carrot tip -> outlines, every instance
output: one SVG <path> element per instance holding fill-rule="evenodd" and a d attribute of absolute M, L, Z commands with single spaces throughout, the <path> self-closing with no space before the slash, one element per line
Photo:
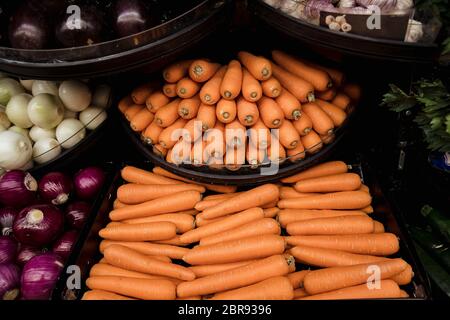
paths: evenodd
<path fill-rule="evenodd" d="M 226 98 L 231 98 L 232 94 L 230 93 L 232 92 L 226 91 L 225 90 L 224 95 Z"/>
<path fill-rule="evenodd" d="M 273 95 L 275 96 L 279 95 L 280 92 L 279 89 L 273 89 L 272 92 Z"/>
<path fill-rule="evenodd" d="M 208 94 L 207 93 L 204 97 L 204 100 L 208 102 L 211 101 L 211 96 Z"/>
<path fill-rule="evenodd" d="M 180 112 L 180 116 L 185 116 L 189 115 L 189 110 L 185 108 L 181 108 L 179 114 Z"/>
<path fill-rule="evenodd" d="M 333 87 L 333 83 L 331 80 L 329 83 L 328 81 L 327 87 L 329 88 Z"/>
<path fill-rule="evenodd" d="M 253 116 L 249 115 L 248 114 L 245 118 L 245 122 L 250 124 L 251 123 L 253 122 Z"/>
<path fill-rule="evenodd" d="M 315 100 L 315 96 L 313 92 L 309 92 L 311 93 L 308 93 L 307 98 L 308 101 L 310 102 L 314 102 Z"/>
<path fill-rule="evenodd" d="M 263 68 L 262 70 L 262 74 L 265 78 L 266 77 L 270 75 L 270 71 L 266 68 Z"/>
<path fill-rule="evenodd" d="M 275 119 L 272 123 L 274 124 L 272 125 L 278 126 L 281 122 L 281 120 L 279 119 Z"/>
<path fill-rule="evenodd" d="M 292 115 L 295 120 L 297 120 L 301 117 L 301 113 L 300 110 L 297 110 L 293 111 Z"/>
<path fill-rule="evenodd" d="M 186 89 L 184 88 L 180 88 L 179 92 L 182 94 L 185 94 L 186 93 Z"/>
<path fill-rule="evenodd" d="M 224 112 L 223 114 L 222 112 L 222 115 L 224 119 L 228 119 L 230 115 L 228 112 Z"/>
<path fill-rule="evenodd" d="M 201 66 L 197 65 L 195 66 L 194 66 L 193 70 L 195 74 L 199 76 L 200 75 L 203 73 L 203 68 Z"/>
<path fill-rule="evenodd" d="M 252 92 L 250 95 L 251 98 L 255 98 L 259 95 L 255 92 Z"/>

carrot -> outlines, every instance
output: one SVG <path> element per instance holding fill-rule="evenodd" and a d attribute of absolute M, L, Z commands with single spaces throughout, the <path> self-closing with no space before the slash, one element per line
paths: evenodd
<path fill-rule="evenodd" d="M 183 247 L 181 246 L 186 246 L 186 244 L 182 243 L 179 235 L 178 235 L 173 238 L 165 240 L 160 240 L 154 241 L 154 243 L 159 244 L 169 245 Z"/>
<path fill-rule="evenodd" d="M 270 146 L 271 142 L 271 135 L 270 131 L 266 126 L 261 119 L 262 118 L 259 118 L 254 125 L 250 127 L 249 134 L 250 134 L 249 138 L 249 142 L 259 149 L 261 149 L 265 150 Z"/>
<path fill-rule="evenodd" d="M 274 77 L 281 83 L 283 87 L 296 97 L 302 103 L 310 102 L 315 100 L 314 91 L 314 87 L 307 81 L 285 70 L 277 65 L 273 64 L 272 67 Z"/>
<path fill-rule="evenodd" d="M 172 223 L 168 222 L 153 222 L 151 223 L 145 223 L 129 225 L 124 224 L 111 226 L 104 228 L 99 231 L 99 236 L 105 239 L 111 240 L 122 241 L 143 241 L 160 240 L 169 239 L 175 237 L 177 232 L 176 225 Z"/>
<path fill-rule="evenodd" d="M 371 204 L 371 196 L 365 192 L 361 191 L 344 191 L 342 192 L 338 192 L 328 193 L 320 195 L 294 199 L 284 199 L 278 202 L 278 206 L 283 209 L 285 208 L 298 209 L 341 209 L 345 210 L 350 209 L 359 209 Z"/>
<path fill-rule="evenodd" d="M 323 100 L 318 99 L 317 98 L 316 103 L 331 119 L 336 127 L 339 127 L 343 124 L 347 117 L 347 114 L 341 109 L 334 104 Z"/>
<path fill-rule="evenodd" d="M 344 93 L 348 96 L 356 103 L 360 100 L 361 96 L 361 87 L 357 84 L 348 83 L 344 85 L 342 89 Z"/>
<path fill-rule="evenodd" d="M 294 290 L 294 298 L 293 298 L 294 300 L 302 298 L 308 296 L 308 295 L 304 288 L 299 288 Z"/>
<path fill-rule="evenodd" d="M 241 91 L 242 86 L 243 74 L 242 68 L 240 63 L 236 60 L 231 60 L 228 65 L 228 67 L 223 77 L 220 87 L 220 91 L 222 98 L 229 100 L 233 100 L 238 96 Z"/>
<path fill-rule="evenodd" d="M 247 138 L 246 133 L 246 129 L 236 118 L 235 120 L 231 122 L 226 124 L 225 129 L 225 139 L 227 147 L 233 148 L 234 147 L 238 147 L 245 146 L 246 140 Z"/>
<path fill-rule="evenodd" d="M 113 203 L 113 209 L 115 209 L 127 206 L 127 205 L 121 202 L 117 199 L 115 199 Z"/>
<path fill-rule="evenodd" d="M 200 215 L 199 217 L 197 214 L 196 219 L 196 227 L 202 227 L 212 223 L 217 222 L 226 218 L 230 216 L 226 216 L 213 219 L 205 219 Z"/>
<path fill-rule="evenodd" d="M 214 76 L 203 85 L 200 91 L 199 96 L 202 102 L 207 105 L 214 105 L 219 101 L 221 97 L 220 91 L 220 87 L 223 78 L 227 69 L 227 66 L 222 66 L 214 75 Z"/>
<path fill-rule="evenodd" d="M 217 121 L 214 128 L 206 131 L 204 135 L 205 147 L 205 154 L 213 159 L 223 159 L 224 154 L 226 149 L 225 136 L 225 129 L 223 123 Z"/>
<path fill-rule="evenodd" d="M 380 288 L 374 287 L 376 288 L 371 289 L 365 284 L 345 288 L 320 294 L 304 297 L 299 300 L 332 300 L 365 299 L 390 298 L 398 298 L 401 294 L 400 289 L 394 281 L 390 280 L 380 280 Z"/>
<path fill-rule="evenodd" d="M 349 97 L 346 94 L 342 93 L 338 93 L 332 101 L 331 103 L 342 110 L 344 110 L 344 111 L 348 109 L 351 103 L 351 101 Z"/>
<path fill-rule="evenodd" d="M 230 263 L 222 264 L 206 265 L 190 266 L 189 269 L 193 271 L 195 274 L 197 278 L 203 277 L 222 272 L 228 270 L 234 269 L 239 267 L 247 265 L 256 261 L 258 260 L 247 260 L 249 261 L 245 261 Z"/>
<path fill-rule="evenodd" d="M 311 270 L 304 270 L 292 273 L 291 273 L 287 275 L 288 280 L 290 281 L 294 289 L 302 288 L 303 286 L 303 281 L 305 277 L 310 271 Z"/>
<path fill-rule="evenodd" d="M 315 219 L 319 219 L 339 217 L 346 216 L 367 216 L 364 212 L 357 210 L 316 210 L 294 209 L 282 209 L 278 214 L 278 221 L 284 229 L 289 224 L 294 222 Z"/>
<path fill-rule="evenodd" d="M 202 130 L 201 123 L 199 120 L 195 119 L 190 119 L 192 120 L 187 121 L 184 127 L 183 134 L 183 140 L 187 142 L 188 143 L 192 143 L 196 141 L 201 138 L 202 138 Z"/>
<path fill-rule="evenodd" d="M 374 212 L 374 210 L 372 206 L 370 205 L 367 206 L 363 208 L 361 208 L 361 211 L 366 212 L 364 213 L 370 214 Z"/>
<path fill-rule="evenodd" d="M 91 290 L 102 290 L 111 292 L 126 296 L 147 300 L 174 300 L 176 296 L 176 285 L 168 280 L 144 279 L 109 276 L 99 276 L 97 277 L 92 277 L 87 279 L 86 284 Z"/>
<path fill-rule="evenodd" d="M 374 228 L 373 233 L 384 233 L 385 231 L 385 229 L 383 224 L 379 222 L 374 220 L 373 223 L 374 221 Z"/>
<path fill-rule="evenodd" d="M 297 98 L 288 91 L 284 89 L 281 93 L 275 100 L 278 105 L 282 110 L 286 118 L 292 120 L 296 120 L 300 119 L 301 115 L 301 105 Z"/>
<path fill-rule="evenodd" d="M 197 115 L 199 107 L 201 102 L 198 96 L 199 95 L 197 95 L 193 97 L 188 99 L 182 99 L 179 104 L 178 107 L 178 114 L 181 118 L 189 120 L 195 118 Z"/>
<path fill-rule="evenodd" d="M 157 275 L 166 276 L 187 281 L 195 280 L 195 274 L 187 268 L 180 265 L 154 260 L 134 250 L 124 246 L 118 245 L 109 245 L 104 251 L 105 258 L 110 264 L 127 270 Z"/>
<path fill-rule="evenodd" d="M 192 62 L 189 68 L 189 75 L 191 79 L 197 82 L 205 82 L 209 80 L 210 78 L 214 76 L 214 75 L 220 67 L 220 64 L 216 63 L 214 63 L 201 59 Z"/>
<path fill-rule="evenodd" d="M 283 111 L 276 101 L 270 98 L 262 97 L 258 102 L 258 106 L 261 119 L 265 125 L 269 128 L 279 128 L 282 124 L 285 117 Z"/>
<path fill-rule="evenodd" d="M 229 123 L 233 121 L 236 118 L 237 110 L 236 102 L 233 100 L 228 100 L 222 99 L 217 103 L 215 112 L 218 120 L 223 123 Z"/>
<path fill-rule="evenodd" d="M 242 239 L 242 238 L 263 235 L 268 235 L 272 234 L 276 235 L 280 235 L 281 231 L 279 224 L 273 219 L 269 218 L 265 218 L 250 222 L 234 229 L 221 232 L 214 235 L 209 236 L 205 237 L 200 240 L 200 246 L 207 245 L 215 244 L 227 241 Z"/>
<path fill-rule="evenodd" d="M 164 127 L 164 128 L 169 126 L 175 122 L 178 118 L 178 107 L 180 100 L 181 99 L 175 99 L 166 105 L 158 109 L 155 114 L 155 121 L 159 126 Z"/>
<path fill-rule="evenodd" d="M 320 139 L 322 140 L 323 144 L 331 144 L 335 139 L 336 138 L 335 133 L 331 133 L 331 134 L 324 135 L 320 135 Z"/>
<path fill-rule="evenodd" d="M 342 174 L 331 175 L 323 177 L 320 177 L 303 180 L 297 182 L 294 187 L 296 191 L 301 192 L 308 193 L 323 193 L 343 191 L 351 191 L 358 190 L 361 185 L 361 179 L 359 175 L 354 173 L 340 173 Z"/>
<path fill-rule="evenodd" d="M 163 147 L 163 146 L 159 144 L 155 144 L 152 149 L 153 153 L 154 153 L 158 156 L 162 157 L 163 158 L 167 155 L 168 151 L 169 150 Z"/>
<path fill-rule="evenodd" d="M 300 192 L 296 191 L 293 187 L 289 187 L 284 186 L 280 187 L 280 199 L 284 199 L 299 198 L 311 196 L 320 194 L 318 193 L 308 193 Z"/>
<path fill-rule="evenodd" d="M 131 94 L 132 100 L 133 98 L 134 103 L 139 104 L 139 105 L 144 104 L 149 95 L 153 92 L 154 88 L 154 85 L 152 84 L 147 83 L 139 86 L 132 90 Z"/>
<path fill-rule="evenodd" d="M 178 298 L 175 300 L 202 300 L 202 297 L 200 296 L 192 296 L 190 297 Z"/>
<path fill-rule="evenodd" d="M 120 222 L 110 222 L 104 227 L 106 228 L 111 227 L 124 225 Z"/>
<path fill-rule="evenodd" d="M 409 294 L 405 291 L 404 290 L 400 290 L 400 296 L 398 297 L 403 298 L 409 298 Z"/>
<path fill-rule="evenodd" d="M 289 235 L 325 235 L 358 234 L 362 234 L 373 233 L 374 227 L 373 221 L 370 217 L 364 216 L 341 216 L 339 217 L 333 217 L 312 219 L 293 222 L 287 224 L 286 229 Z"/>
<path fill-rule="evenodd" d="M 301 142 L 304 147 L 306 153 L 313 154 L 321 150 L 323 146 L 323 143 L 320 136 L 314 131 L 310 131 L 307 135 L 301 137 Z"/>
<path fill-rule="evenodd" d="M 248 101 L 242 97 L 239 97 L 237 101 L 236 107 L 237 109 L 237 116 L 241 124 L 245 126 L 251 126 L 256 123 L 256 122 L 259 118 L 259 111 L 257 105 L 253 102 Z"/>
<path fill-rule="evenodd" d="M 164 177 L 158 175 L 139 168 L 131 166 L 125 166 L 121 171 L 121 177 L 129 183 L 142 184 L 181 184 L 177 181 L 166 177 Z"/>
<path fill-rule="evenodd" d="M 203 200 L 199 202 L 195 205 L 195 209 L 199 211 L 202 211 L 206 209 L 214 206 L 226 200 L 224 199 L 215 199 L 211 200 Z"/>
<path fill-rule="evenodd" d="M 242 73 L 242 95 L 247 101 L 254 102 L 258 101 L 262 96 L 262 88 L 260 84 L 250 73 L 247 69 L 243 68 Z"/>
<path fill-rule="evenodd" d="M 294 291 L 292 286 L 288 279 L 280 276 L 267 279 L 255 284 L 237 289 L 232 290 L 219 293 L 213 296 L 210 300 L 292 300 L 294 296 Z"/>
<path fill-rule="evenodd" d="M 149 125 L 148 125 L 146 129 L 142 132 L 141 137 L 145 144 L 154 144 L 158 142 L 158 138 L 163 129 L 159 126 L 154 121 Z"/>
<path fill-rule="evenodd" d="M 228 199 L 237 195 L 243 192 L 235 192 L 233 193 L 221 193 L 210 195 L 204 197 L 203 200 L 213 200 L 224 199 Z"/>
<path fill-rule="evenodd" d="M 93 301 L 106 300 L 110 301 L 113 300 L 135 300 L 135 299 L 116 294 L 114 293 L 101 290 L 89 290 L 84 293 L 81 299 L 82 300 L 95 300 Z"/>
<path fill-rule="evenodd" d="M 219 204 L 215 208 L 210 208 L 202 212 L 202 214 L 206 219 L 210 219 L 222 216 L 265 204 L 274 200 L 278 199 L 279 194 L 279 190 L 277 186 L 272 184 L 265 184 L 240 194 Z"/>
<path fill-rule="evenodd" d="M 198 111 L 197 116 L 197 120 L 201 122 L 203 132 L 214 127 L 216 122 L 216 107 L 207 105 L 205 104 L 201 104 Z"/>
<path fill-rule="evenodd" d="M 295 149 L 298 145 L 300 142 L 300 136 L 290 121 L 284 121 L 282 125 L 280 126 L 279 130 L 279 136 L 281 145 L 282 145 L 287 149 Z"/>
<path fill-rule="evenodd" d="M 165 214 L 154 216 L 143 218 L 132 219 L 128 220 L 124 220 L 123 223 L 128 224 L 135 224 L 155 222 L 169 222 L 175 224 L 178 232 L 183 233 L 193 229 L 195 222 L 195 218 L 191 215 L 176 213 L 170 214 Z"/>
<path fill-rule="evenodd" d="M 160 108 L 166 105 L 170 102 L 170 100 L 164 93 L 160 91 L 157 91 L 153 93 L 147 98 L 145 103 L 149 111 L 154 113 L 155 112 Z"/>
<path fill-rule="evenodd" d="M 177 279 L 173 279 L 168 277 L 158 276 L 128 270 L 113 266 L 109 264 L 105 263 L 98 263 L 91 268 L 89 275 L 90 277 L 103 276 L 114 276 L 131 278 L 148 279 L 156 279 L 163 280 L 161 279 L 170 280 L 179 280 Z"/>
<path fill-rule="evenodd" d="M 110 246 L 115 244 L 127 247 L 145 255 L 160 255 L 167 256 L 174 259 L 181 259 L 189 250 L 189 249 L 168 245 L 164 245 L 145 242 L 129 242 L 117 241 L 103 240 L 100 244 L 99 249 L 101 253 L 104 253 L 105 249 Z"/>
<path fill-rule="evenodd" d="M 265 209 L 264 210 L 264 217 L 267 218 L 272 218 L 276 217 L 280 210 L 278 207 L 273 207 Z"/>
<path fill-rule="evenodd" d="M 177 97 L 177 84 L 175 83 L 168 83 L 164 85 L 162 89 L 164 94 L 165 95 L 170 98 L 174 98 Z"/>
<path fill-rule="evenodd" d="M 177 290 L 178 297 L 186 297 L 196 295 L 205 295 L 224 291 L 239 288 L 260 282 L 269 278 L 279 276 L 284 276 L 296 268 L 292 256 L 288 255 L 276 255 L 260 260 L 256 261 L 247 265 L 200 278 L 193 281 L 185 282 L 178 285 Z"/>
<path fill-rule="evenodd" d="M 358 190 L 363 191 L 369 193 L 370 193 L 370 190 L 368 186 L 364 184 L 361 184 L 360 189 Z"/>
<path fill-rule="evenodd" d="M 224 160 L 225 168 L 231 171 L 236 171 L 240 169 L 245 162 L 245 147 L 240 146 L 242 147 L 228 147 L 225 153 Z"/>
<path fill-rule="evenodd" d="M 196 82 L 189 78 L 185 77 L 186 78 L 183 78 L 177 82 L 176 90 L 178 97 L 185 99 L 187 98 L 191 98 L 197 94 L 199 92 L 200 88 L 200 84 Z"/>
<path fill-rule="evenodd" d="M 276 78 L 272 77 L 262 82 L 261 81 L 261 85 L 263 92 L 264 95 L 271 98 L 276 98 L 281 94 L 282 90 L 281 84 L 279 82 Z"/>
<path fill-rule="evenodd" d="M 144 106 L 142 105 L 133 104 L 126 109 L 124 113 L 126 119 L 129 121 L 142 110 L 144 109 Z"/>
<path fill-rule="evenodd" d="M 321 99 L 327 101 L 332 101 L 336 95 L 337 93 L 335 86 L 324 91 L 318 92 L 316 94 L 316 98 Z"/>
<path fill-rule="evenodd" d="M 147 110 L 147 109 L 143 108 L 142 110 L 138 112 L 135 116 L 133 116 L 131 120 L 130 125 L 133 130 L 133 131 L 140 132 L 148 127 L 152 122 L 154 118 L 154 114 Z"/>
<path fill-rule="evenodd" d="M 247 147 L 246 157 L 247 161 L 251 166 L 252 168 L 256 168 L 264 162 L 266 155 L 266 150 L 261 148 L 257 148 L 253 143 L 249 143 Z"/>
<path fill-rule="evenodd" d="M 313 125 L 310 117 L 307 115 L 303 113 L 299 119 L 294 121 L 292 121 L 292 123 L 297 131 L 301 136 L 305 136 L 306 135 L 312 131 L 312 127 Z"/>
<path fill-rule="evenodd" d="M 216 222 L 212 223 L 206 225 L 187 232 L 180 236 L 182 243 L 191 243 L 198 242 L 200 239 L 226 231 L 233 229 L 237 227 L 256 220 L 264 218 L 264 211 L 260 208 L 253 208 L 238 213 L 225 218 Z M 204 212 L 197 215 L 197 218 L 204 218 Z"/>
<path fill-rule="evenodd" d="M 182 137 L 183 133 L 182 129 L 183 129 L 187 122 L 187 120 L 181 118 L 177 120 L 172 124 L 162 130 L 158 138 L 158 143 L 165 148 L 168 149 L 172 148 L 179 140 Z"/>
<path fill-rule="evenodd" d="M 188 74 L 189 67 L 192 63 L 194 61 L 190 60 L 183 60 L 168 66 L 164 69 L 162 73 L 164 80 L 170 83 L 175 83 L 177 82 Z"/>
<path fill-rule="evenodd" d="M 399 249 L 399 242 L 396 236 L 390 233 L 385 233 L 381 234 L 371 234 L 349 235 L 329 235 L 307 236 L 296 236 L 286 237 L 286 240 L 289 245 L 296 246 L 310 246 L 318 248 L 325 248 L 339 250 L 353 253 L 373 255 L 390 255 L 396 253 Z"/>
<path fill-rule="evenodd" d="M 328 116 L 326 112 L 321 109 L 316 103 L 307 103 L 302 106 L 303 112 L 308 115 L 311 120 L 313 125 L 313 129 L 318 133 L 324 135 L 330 134 L 333 132 L 334 126 L 333 120 Z"/>
<path fill-rule="evenodd" d="M 286 183 L 295 183 L 301 180 L 327 176 L 334 175 L 347 172 L 348 168 L 347 164 L 342 161 L 330 161 L 314 166 L 288 178 L 281 179 L 281 182 Z"/>
<path fill-rule="evenodd" d="M 281 163 L 285 160 L 287 155 L 285 149 L 282 144 L 280 144 L 278 139 L 275 139 L 273 135 L 271 139 L 272 141 L 270 148 L 267 151 L 267 156 L 271 163 L 272 162 L 277 163 Z"/>
<path fill-rule="evenodd" d="M 129 107 L 133 105 L 134 105 L 134 101 L 132 100 L 131 96 L 128 95 L 121 99 L 118 104 L 118 108 L 121 113 L 124 114 Z"/>
<path fill-rule="evenodd" d="M 272 74 L 272 66 L 271 62 L 267 59 L 263 57 L 259 57 L 252 54 L 244 51 L 238 52 L 238 57 L 241 62 L 248 70 L 252 75 L 256 79 L 261 81 L 266 80 L 270 78 Z"/>
<path fill-rule="evenodd" d="M 111 211 L 109 215 L 111 220 L 116 221 L 144 217 L 166 213 L 176 212 L 179 211 L 193 209 L 196 203 L 201 200 L 201 196 L 200 192 L 191 190 L 193 191 L 184 191 L 162 197 L 135 205 L 132 205 Z"/>

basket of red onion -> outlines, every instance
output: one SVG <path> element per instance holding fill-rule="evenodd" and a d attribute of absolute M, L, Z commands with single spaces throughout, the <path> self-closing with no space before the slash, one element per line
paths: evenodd
<path fill-rule="evenodd" d="M 18 170 L 14 170 L 4 173 L 0 178 L 0 300 L 46 300 L 51 298 L 53 291 L 58 280 L 77 244 L 83 242 L 83 235 L 90 227 L 90 223 L 95 219 L 96 208 L 101 201 L 104 185 L 108 184 L 110 178 L 111 166 L 102 167 L 88 167 L 80 170 L 74 174 L 65 172 L 51 172 L 41 177 L 38 182 L 30 173 Z"/>

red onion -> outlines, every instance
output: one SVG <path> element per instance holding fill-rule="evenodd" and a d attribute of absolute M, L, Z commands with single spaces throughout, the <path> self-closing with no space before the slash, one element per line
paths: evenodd
<path fill-rule="evenodd" d="M 305 6 L 305 15 L 310 19 L 316 19 L 320 17 L 320 13 L 321 11 L 334 12 L 336 8 L 332 5 L 332 1 L 330 0 L 308 0 Z"/>
<path fill-rule="evenodd" d="M 0 264 L 13 262 L 15 260 L 17 252 L 17 243 L 12 237 L 6 236 L 0 236 Z"/>
<path fill-rule="evenodd" d="M 103 170 L 97 167 L 89 167 L 79 171 L 74 178 L 74 183 L 77 196 L 81 199 L 85 200 L 89 200 L 95 198 L 100 190 L 105 180 L 105 176 Z"/>
<path fill-rule="evenodd" d="M 17 215 L 13 225 L 13 231 L 15 236 L 21 243 L 33 246 L 40 247 L 44 246 L 52 242 L 59 235 L 63 228 L 63 216 L 60 210 L 54 206 L 50 205 L 38 205 L 34 206 L 31 206 L 24 209 Z"/>
<path fill-rule="evenodd" d="M 15 300 L 20 292 L 19 288 L 20 282 L 20 271 L 18 267 L 12 264 L 0 264 L 0 300 Z"/>
<path fill-rule="evenodd" d="M 0 178 L 0 203 L 2 203 L 6 206 L 19 207 L 23 207 L 29 204 L 35 199 L 37 187 L 38 187 L 36 180 L 28 173 L 23 171 L 17 170 L 13 170 L 8 172 L 7 172 L 2 176 Z"/>
<path fill-rule="evenodd" d="M 64 266 L 64 265 L 61 259 L 57 254 L 50 252 L 37 256 L 35 256 L 26 263 L 23 269 L 21 280 L 21 287 L 22 297 L 26 300 L 48 300 L 57 281 L 60 273 Z"/>
<path fill-rule="evenodd" d="M 4 207 L 6 208 L 0 208 L 0 221 L 1 233 L 0 235 L 9 235 L 12 231 L 12 226 L 15 218 L 17 214 L 17 210 L 13 208 L 9 207 Z"/>
<path fill-rule="evenodd" d="M 356 3 L 366 8 L 373 6 L 379 7 L 382 12 L 384 12 L 395 9 L 395 8 L 397 4 L 397 0 L 356 0 Z"/>
<path fill-rule="evenodd" d="M 74 230 L 70 230 L 70 231 L 65 232 L 60 238 L 56 240 L 53 246 L 52 251 L 60 256 L 64 259 L 68 258 L 77 239 L 78 233 L 78 232 Z"/>
<path fill-rule="evenodd" d="M 21 267 L 22 267 L 32 258 L 43 253 L 44 251 L 38 248 L 26 245 L 22 245 L 17 256 L 16 263 Z"/>
<path fill-rule="evenodd" d="M 84 225 L 91 210 L 91 206 L 86 202 L 81 201 L 77 201 L 72 203 L 67 206 L 66 213 L 65 217 L 66 223 L 70 228 L 78 229 L 78 230 L 82 229 Z"/>
<path fill-rule="evenodd" d="M 60 205 L 66 203 L 69 198 L 69 195 L 72 190 L 72 182 L 70 178 L 66 175 L 60 172 L 53 172 L 48 174 L 47 174 L 40 180 L 38 188 L 41 196 L 45 200 L 50 202 L 55 205 Z"/>

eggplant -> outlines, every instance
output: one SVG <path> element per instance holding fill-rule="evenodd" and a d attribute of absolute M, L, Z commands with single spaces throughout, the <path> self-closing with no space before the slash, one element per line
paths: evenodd
<path fill-rule="evenodd" d="M 113 8 L 113 25 L 115 30 L 118 37 L 124 37 L 138 33 L 143 31 L 147 29 L 151 25 L 155 24 L 149 12 L 149 8 L 143 1 L 139 0 L 118 0 Z"/>

